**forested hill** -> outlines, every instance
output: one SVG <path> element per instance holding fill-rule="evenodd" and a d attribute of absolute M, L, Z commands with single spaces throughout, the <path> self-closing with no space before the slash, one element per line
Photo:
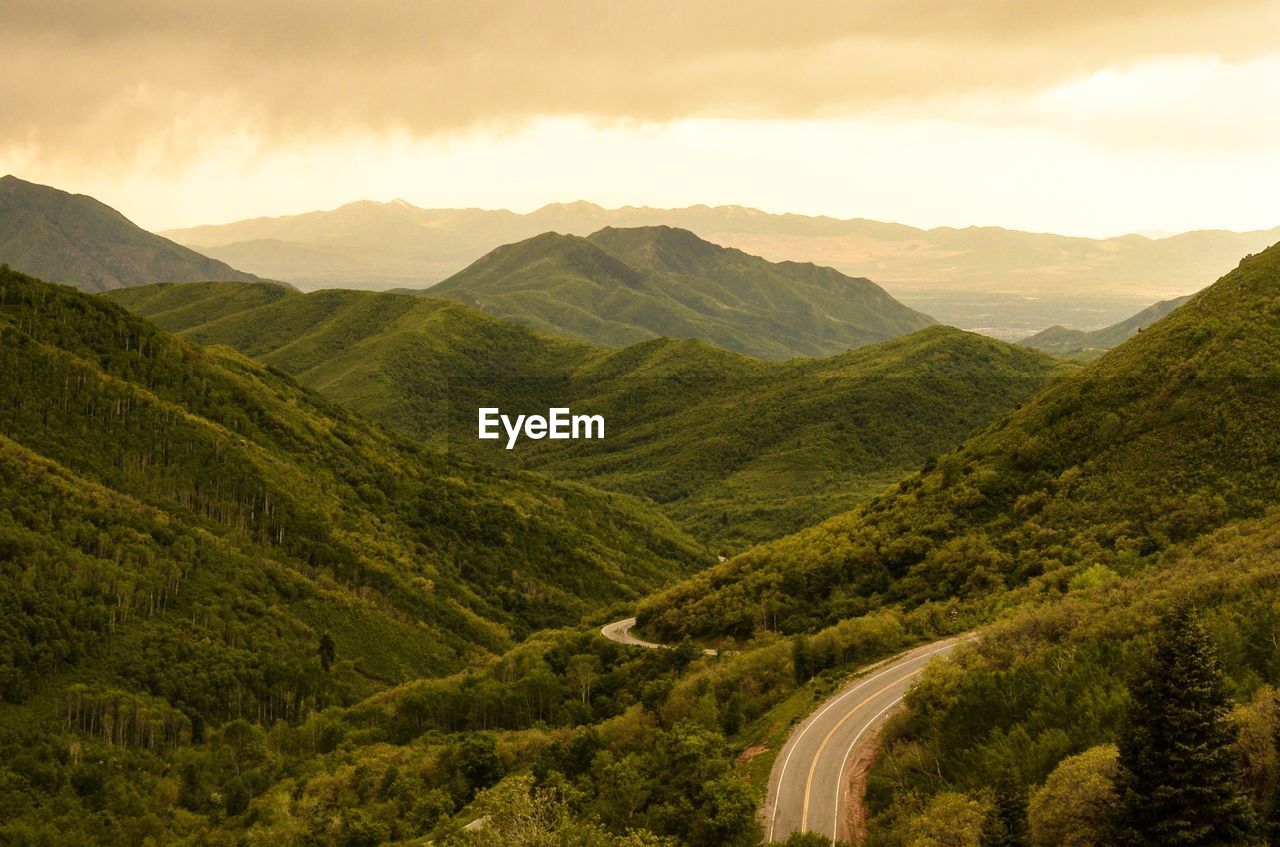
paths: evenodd
<path fill-rule="evenodd" d="M 1039 389 L 1064 365 L 1041 353 L 954 329 L 935 327 L 829 358 L 766 363 L 692 340 L 651 339 L 617 351 L 536 333 L 451 301 L 387 293 L 329 290 L 300 295 L 279 287 L 234 282 L 149 286 L 113 292 L 108 297 L 197 343 L 227 345 L 285 371 L 329 397 L 415 440 L 490 461 L 529 468 L 652 499 L 691 533 L 727 554 L 799 529 L 846 510 L 916 469 L 928 456 L 943 453 Z M 476 408 L 494 405 L 509 413 L 545 413 L 550 404 L 604 416 L 609 425 L 604 441 L 524 441 L 508 452 L 497 442 L 476 440 Z"/>
<path fill-rule="evenodd" d="M 1186 303 L 1193 295 L 1158 302 L 1125 320 L 1104 328 L 1092 331 L 1075 330 L 1060 326 L 1053 326 L 1022 340 L 1020 344 L 1060 356 L 1081 361 L 1091 360 L 1122 343 Z"/>
<path fill-rule="evenodd" d="M 820 526 L 751 551 L 645 602 L 640 623 L 662 637 L 722 632 L 744 637 L 765 626 L 797 632 L 885 604 L 916 604 L 932 599 L 984 596 L 1037 576 L 1061 582 L 1088 568 L 1102 567 L 1124 572 L 1141 566 L 1152 553 L 1238 518 L 1257 514 L 1280 498 L 1280 368 L 1280 249 L 1279 245 L 1251 258 L 1173 313 L 1073 375 L 1059 381 L 890 493 Z"/>
<path fill-rule="evenodd" d="M 700 339 L 739 353 L 769 359 L 828 355 L 911 332 L 933 323 L 932 319 L 899 303 L 868 279 L 849 277 L 833 269 L 806 263 L 777 263 L 705 241 L 685 230 L 661 226 L 625 229 L 605 228 L 586 238 L 550 232 L 494 250 L 455 275 L 424 292 L 431 296 L 454 299 L 543 331 L 576 336 L 596 343 L 620 346 L 659 336 Z"/>
<path fill-rule="evenodd" d="M 0 727 L 63 713 L 64 696 L 80 706 L 125 697 L 136 717 L 85 725 L 116 743 L 159 744 L 199 735 L 201 724 L 240 716 L 269 724 L 403 680 L 452 672 L 479 655 L 503 649 L 534 628 L 575 621 L 595 605 L 642 592 L 705 564 L 708 557 L 657 513 L 632 500 L 517 472 L 479 469 L 393 441 L 377 427 L 233 351 L 199 349 L 110 303 L 4 269 L 0 273 L 0 695 L 7 706 L 0 706 Z"/>
<path fill-rule="evenodd" d="M 92 198 L 6 176 L 0 178 L 0 261 L 18 270 L 89 291 L 99 291 L 169 280 L 257 280 L 255 275 L 237 270 L 228 265 L 138 227 L 114 209 Z"/>

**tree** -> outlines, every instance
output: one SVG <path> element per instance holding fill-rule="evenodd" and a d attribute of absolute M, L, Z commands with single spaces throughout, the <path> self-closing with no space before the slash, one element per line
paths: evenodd
<path fill-rule="evenodd" d="M 467 734 L 462 741 L 458 750 L 458 769 L 474 789 L 484 789 L 496 784 L 503 776 L 504 768 L 496 749 L 496 741 L 494 736 L 488 733 L 476 733 Z"/>
<path fill-rule="evenodd" d="M 803 633 L 795 636 L 792 645 L 792 655 L 795 680 L 797 684 L 804 684 L 814 675 L 812 650 L 808 636 Z"/>
<path fill-rule="evenodd" d="M 582 704 L 587 706 L 590 701 L 591 686 L 595 678 L 601 671 L 601 663 L 599 657 L 593 654 L 578 654 L 569 659 L 566 670 L 566 675 L 575 682 L 578 688 Z"/>
<path fill-rule="evenodd" d="M 1005 767 L 995 785 L 993 815 L 983 839 L 983 847 L 1021 847 L 1026 844 L 1027 828 L 1027 794 L 1017 773 L 1012 767 Z"/>
<path fill-rule="evenodd" d="M 907 844 L 911 847 L 981 847 L 984 830 L 993 810 L 989 801 L 954 792 L 942 792 L 935 796 L 921 814 L 911 821 Z"/>
<path fill-rule="evenodd" d="M 320 635 L 318 647 L 319 656 L 322 668 L 325 672 L 329 671 L 336 657 L 336 648 L 333 638 L 327 633 Z"/>
<path fill-rule="evenodd" d="M 1251 843 L 1254 819 L 1243 788 L 1235 728 L 1228 718 L 1230 703 L 1214 647 L 1206 631 L 1187 608 L 1178 608 L 1167 615 L 1159 626 L 1152 651 L 1130 687 L 1131 700 L 1118 740 L 1121 805 L 1119 841 L 1130 847 L 1213 847 Z"/>
<path fill-rule="evenodd" d="M 1043 786 L 1032 794 L 1028 809 L 1029 841 L 1032 847 L 1106 847 L 1114 842 L 1115 825 L 1119 800 L 1115 783 L 1117 768 L 1117 751 L 1115 745 L 1102 745 L 1062 760 L 1050 774 Z"/>

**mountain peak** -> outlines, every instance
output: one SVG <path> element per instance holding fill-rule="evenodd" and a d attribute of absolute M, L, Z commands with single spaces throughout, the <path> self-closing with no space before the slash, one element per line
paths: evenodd
<path fill-rule="evenodd" d="M 636 227 L 605 227 L 588 237 L 591 242 L 623 258 L 635 266 L 678 273 L 696 272 L 696 268 L 727 249 L 707 241 L 686 229 L 664 225 Z"/>
<path fill-rule="evenodd" d="M 905 306 L 868 280 L 850 278 L 832 269 L 792 263 L 777 263 L 705 241 L 688 230 L 669 226 L 645 226 L 629 228 L 605 227 L 586 238 L 547 232 L 497 249 L 425 293 L 455 299 L 545 332 L 574 335 L 599 344 L 622 346 L 662 335 L 677 339 L 698 338 L 737 353 L 771 359 L 829 355 L 910 332 L 933 323 L 932 319 Z"/>

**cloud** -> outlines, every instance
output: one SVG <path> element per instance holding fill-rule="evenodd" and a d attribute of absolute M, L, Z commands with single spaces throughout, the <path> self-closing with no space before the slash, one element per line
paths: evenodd
<path fill-rule="evenodd" d="M 640 123 L 696 118 L 782 119 L 839 117 L 888 108 L 920 108 L 947 98 L 1016 95 L 1161 56 L 1198 55 L 1241 64 L 1274 50 L 1273 33 L 1280 30 L 1280 5 L 1273 0 L 1054 2 L 899 0 L 774 2 L 765 0 L 628 2 L 397 0 L 204 3 L 187 0 L 124 0 L 90 3 L 61 0 L 7 0 L 0 45 L 7 64 L 0 81 L 0 150 L 16 161 L 131 162 L 145 150 L 147 161 L 186 163 L 226 136 L 253 137 L 268 146 L 295 146 L 336 136 L 395 134 L 432 138 L 479 126 L 515 130 L 533 117 L 565 115 Z"/>

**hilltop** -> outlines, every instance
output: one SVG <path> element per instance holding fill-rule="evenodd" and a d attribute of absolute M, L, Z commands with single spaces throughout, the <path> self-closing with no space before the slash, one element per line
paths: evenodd
<path fill-rule="evenodd" d="M 1079 361 L 1090 361 L 1133 336 L 1189 301 L 1192 295 L 1157 302 L 1125 320 L 1099 330 L 1089 331 L 1075 330 L 1060 326 L 1051 327 L 1018 342 L 1023 345 L 1059 356 Z"/>
<path fill-rule="evenodd" d="M 889 493 L 814 528 L 755 549 L 647 601 L 640 612 L 641 625 L 662 636 L 721 633 L 744 637 L 764 628 L 801 631 L 879 606 L 988 596 L 1035 577 L 1061 583 L 1096 565 L 1126 574 L 1172 544 L 1191 539 L 1235 519 L 1257 515 L 1275 500 L 1280 472 L 1280 412 L 1273 401 L 1280 372 L 1280 249 L 1279 245 L 1249 259 L 1173 313 L 1090 364 L 1049 387 Z"/>
<path fill-rule="evenodd" d="M 534 629 L 570 623 L 602 605 L 641 593 L 706 564 L 711 557 L 642 502 L 517 471 L 478 467 L 392 439 L 377 426 L 298 386 L 290 377 L 225 348 L 203 350 L 108 302 L 6 270 L 0 274 L 0 565 L 5 571 L 0 607 L 0 697 L 12 704 L 31 701 L 27 719 L 57 708 L 68 681 L 90 684 L 93 696 L 133 698 L 172 722 L 172 732 L 199 740 L 199 725 L 247 714 L 290 719 L 407 679 L 447 674 L 508 647 Z M 17 705 L 0 710 L 0 722 L 13 726 Z"/>
<path fill-rule="evenodd" d="M 790 262 L 776 263 L 704 241 L 688 231 L 662 226 L 630 229 L 605 228 L 587 238 L 549 233 L 496 249 L 457 274 L 428 290 L 431 296 L 454 299 L 546 332 L 572 335 L 601 344 L 620 346 L 653 337 L 698 338 L 735 352 L 770 359 L 828 355 L 911 332 L 933 323 L 932 319 L 902 305 L 869 280 L 850 278 L 832 269 Z"/>
<path fill-rule="evenodd" d="M 10 175 L 0 178 L 0 261 L 19 271 L 95 292 L 169 280 L 257 280 L 255 275 L 238 270 L 136 226 L 117 211 L 88 196 L 72 194 L 50 187 L 27 182 Z"/>
<path fill-rule="evenodd" d="M 653 339 L 616 350 L 537 333 L 455 302 L 399 294 L 328 290 L 303 295 L 261 285 L 211 283 L 155 286 L 110 293 L 110 298 L 199 344 L 231 346 L 293 376 L 328 396 L 414 440 L 489 462 L 511 464 L 650 498 L 696 536 L 729 551 L 803 527 L 860 502 L 1030 396 L 1063 366 L 1044 354 L 949 328 L 935 327 L 829 358 L 765 363 L 694 340 Z M 524 442 L 512 451 L 476 439 L 476 409 L 493 405 L 515 413 L 544 413 L 552 403 L 605 416 L 610 428 L 603 442 Z"/>

